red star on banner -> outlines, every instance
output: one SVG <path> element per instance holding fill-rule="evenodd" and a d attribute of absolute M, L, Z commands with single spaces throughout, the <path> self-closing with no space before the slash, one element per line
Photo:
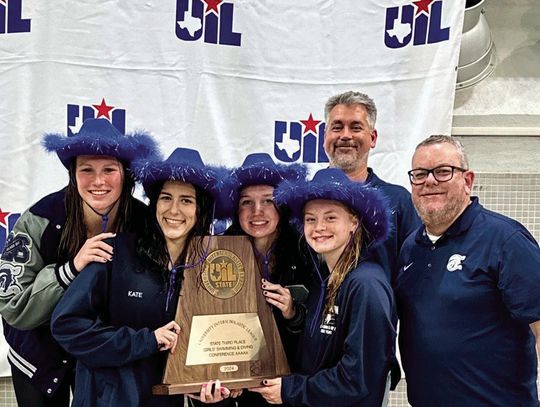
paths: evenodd
<path fill-rule="evenodd" d="M 218 7 L 222 0 L 202 0 L 207 4 L 205 13 L 209 13 L 208 12 L 213 10 L 216 14 L 220 14 L 219 13 Z"/>
<path fill-rule="evenodd" d="M 107 105 L 103 97 L 101 104 L 99 105 L 93 105 L 94 108 L 97 109 L 97 114 L 96 118 L 103 116 L 110 120 L 110 117 L 109 112 L 115 107 Z"/>
<path fill-rule="evenodd" d="M 318 120 L 314 120 L 312 115 L 310 112 L 309 118 L 306 120 L 300 120 L 300 121 L 305 127 L 303 135 L 309 131 L 312 131 L 313 133 L 317 133 L 317 128 L 316 130 L 317 125 L 322 121 Z"/>
<path fill-rule="evenodd" d="M 5 224 L 3 225 L 7 226 L 6 219 L 6 218 L 9 214 L 9 212 L 3 212 L 0 207 L 0 223 Z"/>
<path fill-rule="evenodd" d="M 430 4 L 435 0 L 419 0 L 417 1 L 413 1 L 413 2 L 417 8 L 417 10 L 415 14 L 416 15 L 423 11 L 427 14 L 429 15 L 429 8 Z"/>

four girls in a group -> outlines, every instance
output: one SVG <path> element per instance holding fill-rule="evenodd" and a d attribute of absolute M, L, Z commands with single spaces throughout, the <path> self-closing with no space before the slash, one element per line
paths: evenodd
<path fill-rule="evenodd" d="M 27 378 L 14 369 L 14 383 L 20 405 L 69 405 L 69 387 L 63 377 L 71 373 L 72 365 L 50 334 L 47 322 L 60 297 L 52 318 L 52 331 L 59 344 L 78 361 L 73 406 L 115 405 L 136 406 L 181 405 L 181 397 L 152 396 L 151 387 L 161 382 L 166 350 L 174 351 L 180 328 L 174 320 L 184 270 L 205 259 L 202 237 L 208 234 L 217 208 L 231 187 L 236 210 L 228 234 L 247 234 L 258 262 L 263 294 L 273 309 L 293 374 L 286 377 L 266 380 L 264 386 L 245 393 L 238 399 L 239 405 L 250 406 L 285 402 L 291 405 L 322 405 L 338 399 L 342 405 L 381 406 L 394 350 L 393 303 L 391 290 L 380 266 L 365 259 L 367 247 L 382 242 L 390 229 L 387 204 L 378 191 L 349 180 L 340 169 L 320 170 L 310 182 L 305 181 L 305 168 L 299 165 L 277 165 L 267 154 L 252 154 L 229 176 L 221 169 L 204 165 L 197 151 L 179 148 L 165 161 L 159 160 L 154 143 L 147 134 L 121 135 L 108 121 L 95 119 L 84 123 L 79 133 L 68 139 L 49 134 L 44 143 L 49 150 L 56 151 L 71 175 L 69 187 L 42 200 L 21 217 L 2 255 L 2 267 L 13 266 L 19 259 L 10 257 L 10 245 L 26 242 L 31 251 L 20 276 L 12 285 L 12 300 L 0 303 L 2 315 L 12 326 L 35 329 L 22 332 L 8 325 L 7 341 L 24 332 L 29 339 L 34 331 L 44 333 L 49 346 L 30 363 L 12 348 L 10 360 Z M 133 174 L 142 182 L 149 201 L 148 208 L 132 197 Z M 210 386 L 196 397 L 207 403 L 221 401 L 231 393 L 225 388 L 209 393 Z M 289 223 L 291 211 L 298 224 L 303 222 L 303 240 Z M 36 313 L 20 304 L 46 304 Z M 43 397 L 36 397 L 47 381 L 53 381 Z M 12 339 L 12 347 L 29 342 Z M 299 297 L 310 288 L 309 300 Z"/>

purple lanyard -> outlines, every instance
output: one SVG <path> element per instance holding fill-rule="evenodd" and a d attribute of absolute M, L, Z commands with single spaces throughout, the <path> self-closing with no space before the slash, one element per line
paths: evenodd
<path fill-rule="evenodd" d="M 312 250 L 308 248 L 309 253 L 317 275 L 319 277 L 321 290 L 318 300 L 315 317 L 311 322 L 310 331 L 310 336 L 313 336 L 314 331 L 316 327 L 320 314 L 324 300 L 324 298 L 326 291 L 326 285 L 328 280 L 330 276 L 330 269 L 329 274 L 325 279 L 323 279 L 317 264 L 318 262 L 314 259 L 313 255 Z M 339 257 L 347 250 L 352 243 L 352 234 L 344 250 Z"/>
<path fill-rule="evenodd" d="M 171 301 L 174 294 L 174 288 L 177 271 L 179 269 L 184 268 L 184 265 L 179 265 L 172 267 L 169 274 L 169 286 L 167 291 L 166 306 L 166 313 L 168 310 L 170 301 Z"/>
<path fill-rule="evenodd" d="M 106 213 L 101 213 L 97 211 L 85 201 L 83 199 L 83 201 L 93 212 L 101 217 L 101 233 L 105 233 L 106 231 L 109 219 L 108 215 L 112 210 L 120 198 L 118 198 Z"/>
<path fill-rule="evenodd" d="M 102 225 L 101 232 L 104 233 L 106 231 L 109 218 L 108 217 L 108 213 L 106 214 L 101 215 L 102 221 Z"/>
<path fill-rule="evenodd" d="M 181 269 L 186 269 L 193 268 L 205 261 L 208 255 L 212 235 L 209 235 L 207 245 L 201 257 L 196 262 L 191 264 L 175 265 L 167 250 L 168 258 L 169 256 L 169 261 L 172 267 L 170 271 L 169 278 L 169 286 L 167 291 L 166 306 L 166 312 L 168 311 L 169 305 L 173 297 L 174 293 L 174 288 L 176 280 L 177 271 Z M 212 219 L 216 218 L 215 217 L 215 201 L 212 209 Z"/>
<path fill-rule="evenodd" d="M 265 255 L 259 252 L 255 245 L 253 240 L 251 240 L 252 246 L 255 253 L 258 259 L 262 260 L 262 270 L 263 278 L 267 281 L 271 282 L 269 268 L 270 258 L 273 253 L 274 247 L 275 247 L 275 243 L 272 244 L 268 250 Z"/>
<path fill-rule="evenodd" d="M 212 236 L 210 235 L 208 239 L 207 245 L 201 257 L 195 262 L 191 264 L 182 264 L 174 265 L 169 253 L 168 255 L 170 264 L 173 265 L 169 273 L 169 286 L 167 291 L 166 306 L 166 313 L 168 310 L 170 301 L 172 300 L 174 293 L 174 286 L 175 286 L 177 271 L 185 269 L 194 268 L 206 260 L 208 253 Z"/>

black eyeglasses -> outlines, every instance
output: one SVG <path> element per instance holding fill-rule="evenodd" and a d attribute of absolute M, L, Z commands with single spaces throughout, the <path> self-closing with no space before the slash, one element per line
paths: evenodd
<path fill-rule="evenodd" d="M 450 181 L 453 177 L 455 171 L 465 172 L 469 170 L 459 167 L 455 166 L 451 166 L 445 165 L 430 169 L 419 168 L 408 171 L 408 173 L 411 184 L 416 185 L 421 185 L 425 183 L 430 173 L 432 174 L 436 181 L 441 182 L 445 182 Z"/>

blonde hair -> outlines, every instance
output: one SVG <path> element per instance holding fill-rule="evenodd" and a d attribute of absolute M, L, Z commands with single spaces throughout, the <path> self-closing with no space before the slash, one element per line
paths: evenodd
<path fill-rule="evenodd" d="M 340 288 L 347 275 L 356 267 L 360 260 L 363 230 L 362 224 L 360 219 L 358 219 L 358 225 L 354 232 L 352 233 L 348 244 L 341 254 L 333 270 L 330 270 L 330 275 L 327 288 L 326 303 L 324 311 L 322 315 L 324 316 L 333 311 L 336 298 Z M 357 217 L 348 207 L 346 208 L 353 216 Z"/>

